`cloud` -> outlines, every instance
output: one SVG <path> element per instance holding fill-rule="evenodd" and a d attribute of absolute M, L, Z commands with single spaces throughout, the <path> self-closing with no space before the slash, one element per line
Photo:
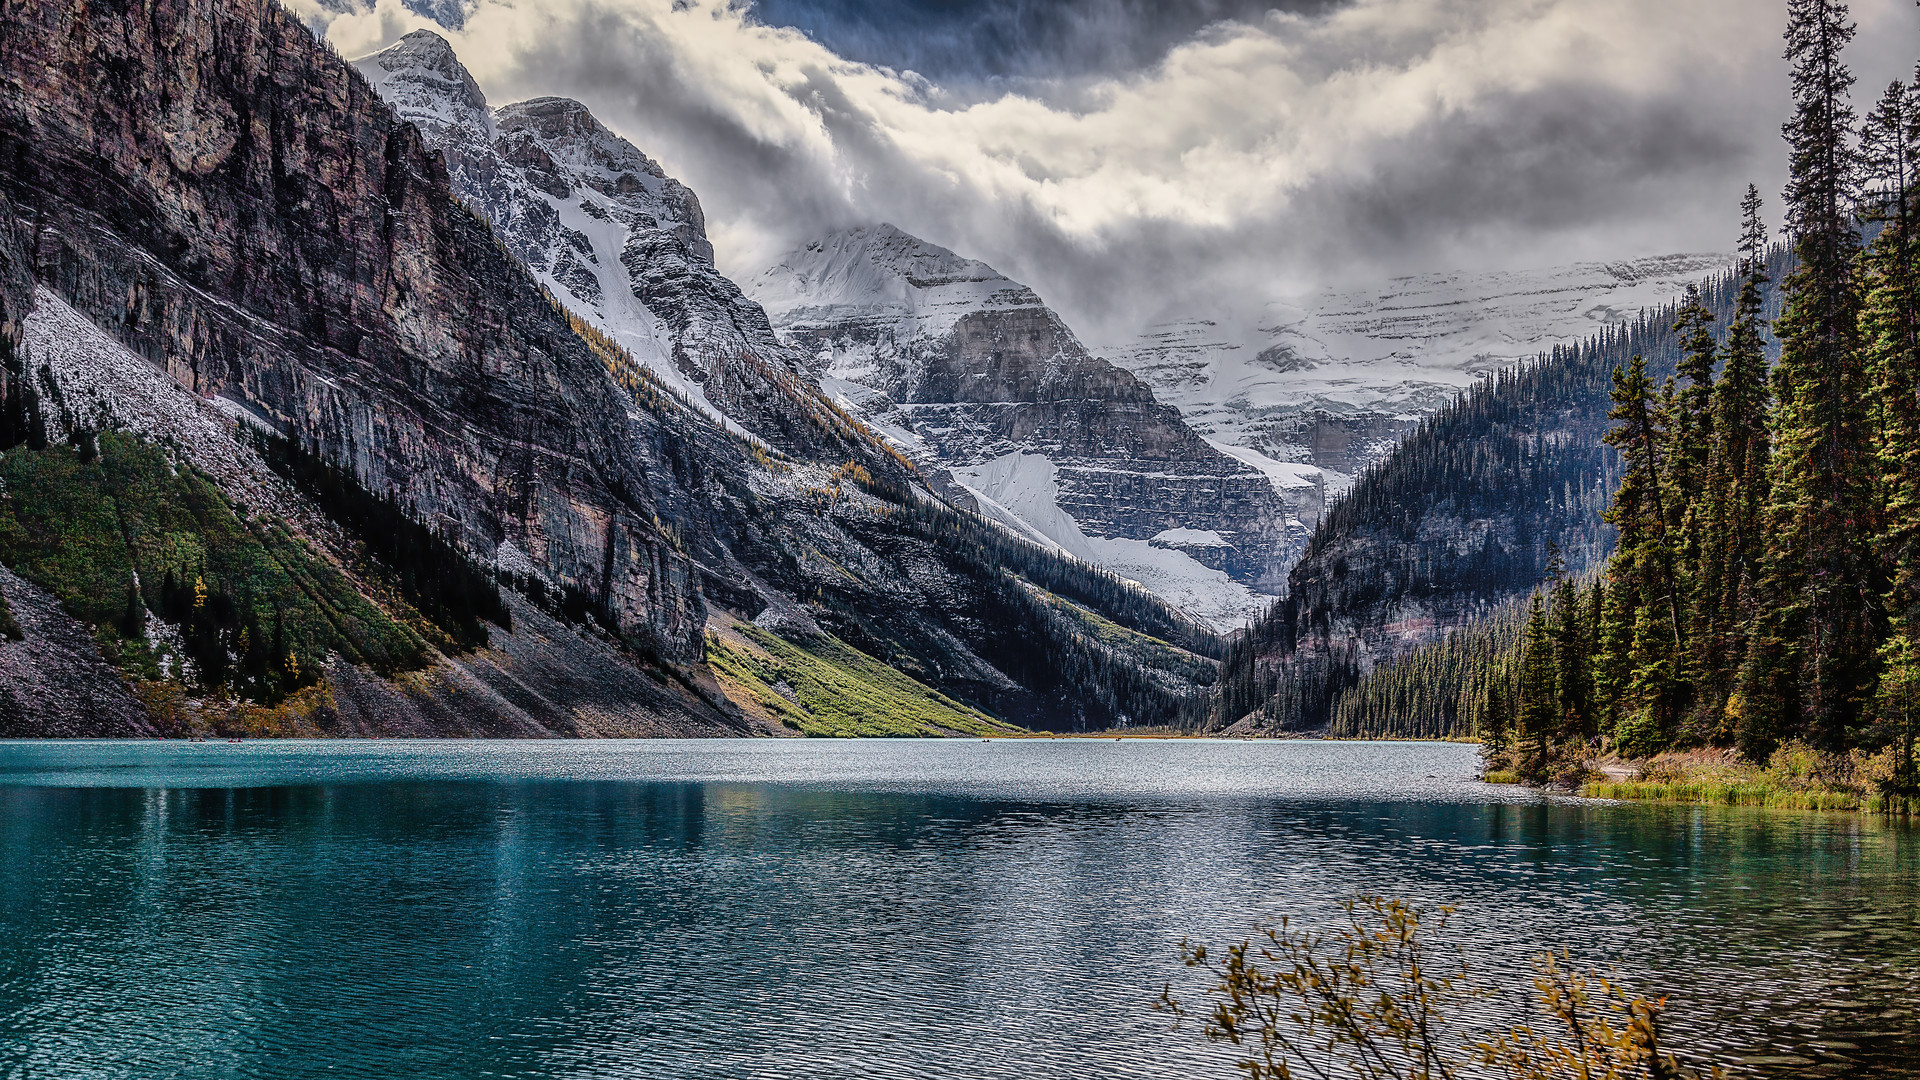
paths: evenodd
<path fill-rule="evenodd" d="M 1256 22 L 1272 9 L 1322 13 L 1345 0 L 937 0 L 908 0 L 879 4 L 866 0 L 753 0 L 753 14 L 762 23 L 797 27 L 846 58 L 918 71 L 952 90 L 970 83 L 1039 83 L 1139 69 L 1159 60 L 1170 48 L 1223 21 Z"/>
<path fill-rule="evenodd" d="M 1362 0 L 1211 25 L 1140 66 L 962 87 L 839 55 L 797 30 L 762 24 L 744 4 L 721 0 L 478 0 L 450 40 L 495 103 L 541 94 L 575 96 L 700 193 L 724 270 L 743 278 L 823 228 L 884 219 L 1027 280 L 1078 323 L 1114 327 L 1148 313 L 1253 300 L 1316 283 L 1455 266 L 1518 266 L 1732 246 L 1738 196 L 1749 178 L 1776 192 L 1785 173 L 1777 126 L 1788 108 L 1776 5 L 1745 0 Z M 1903 72 L 1920 20 L 1902 0 L 1862 0 L 1856 62 L 1866 87 Z M 308 0 L 305 16 L 349 56 L 372 50 L 426 21 L 394 0 L 335 17 Z"/>

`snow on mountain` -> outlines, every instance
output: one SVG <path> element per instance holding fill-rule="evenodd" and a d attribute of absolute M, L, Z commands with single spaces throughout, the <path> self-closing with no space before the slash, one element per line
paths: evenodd
<path fill-rule="evenodd" d="M 1314 470 L 1266 460 L 1250 449 L 1224 453 L 1199 437 L 1135 377 L 1091 354 L 1034 291 L 979 263 L 884 224 L 836 232 L 800 247 L 748 283 L 783 339 L 807 355 L 823 390 L 896 442 L 904 452 L 951 481 L 950 489 L 1009 527 L 1132 578 L 1222 628 L 1241 625 L 1278 590 L 1321 499 Z"/>
<path fill-rule="evenodd" d="M 1088 536 L 1074 517 L 1062 509 L 1057 466 L 1042 455 L 1015 452 L 977 466 L 951 468 L 952 478 L 976 498 L 980 513 L 1019 534 L 1105 568 L 1137 582 L 1215 628 L 1227 631 L 1244 625 L 1272 602 L 1221 570 L 1202 563 L 1195 553 L 1221 554 L 1234 546 L 1214 530 L 1168 528 L 1148 539 Z"/>
<path fill-rule="evenodd" d="M 1156 323 L 1132 340 L 1106 347 L 1101 353 L 1139 376 L 1217 446 L 1251 449 L 1270 459 L 1322 468 L 1330 493 L 1342 490 L 1353 475 L 1390 450 L 1405 430 L 1487 372 L 1503 368 L 1672 300 L 1686 285 L 1731 264 L 1731 255 L 1677 254 L 1612 263 L 1584 263 L 1527 271 L 1438 273 L 1394 279 L 1378 287 L 1330 290 L 1272 301 L 1255 311 L 1215 313 Z"/>
<path fill-rule="evenodd" d="M 841 231 L 806 244 L 750 283 L 749 290 L 777 326 L 788 332 L 841 324 L 853 319 L 885 319 L 894 330 L 912 337 L 938 339 L 950 331 L 962 316 L 978 311 L 1037 309 L 1045 307 L 1034 290 L 1008 279 L 983 262 L 965 258 L 884 224 Z"/>
<path fill-rule="evenodd" d="M 493 109 L 442 37 L 420 30 L 355 63 L 379 95 L 443 154 L 453 188 L 551 292 L 720 424 L 776 442 L 791 427 L 792 395 L 810 396 L 816 384 L 924 463 L 984 465 L 1012 454 L 1040 455 L 1016 470 L 1041 497 L 1009 497 L 1017 511 L 956 482 L 946 489 L 1026 534 L 1092 561 L 1133 568 L 1141 580 L 1224 627 L 1243 623 L 1267 603 L 1253 588 L 1275 589 L 1306 529 L 1281 503 L 1264 474 L 1208 447 L 1134 377 L 1091 356 L 1035 294 L 983 265 L 887 228 L 838 235 L 796 255 L 785 279 L 765 278 L 757 290 L 777 311 L 786 340 L 776 335 L 766 312 L 716 269 L 697 198 L 573 100 L 541 98 Z M 1177 528 L 1212 529 L 1221 541 L 1184 548 Z M 843 339 L 810 369 L 822 340 Z"/>
<path fill-rule="evenodd" d="M 444 38 L 424 29 L 354 63 L 379 95 L 444 155 L 453 187 L 563 305 L 582 315 L 717 422 L 761 435 L 779 427 L 777 400 L 797 374 L 791 352 L 777 340 L 762 310 L 715 268 L 703 212 L 694 194 L 638 149 L 597 122 L 585 105 L 551 96 L 492 108 Z"/>
<path fill-rule="evenodd" d="M 1044 455 L 1016 452 L 973 466 L 957 466 L 949 470 L 952 479 L 978 498 L 982 514 L 1028 537 L 1090 562 L 1096 561 L 1091 542 L 1077 521 L 1061 508 L 1057 466 Z"/>
<path fill-rule="evenodd" d="M 1480 376 L 1668 300 L 1689 282 L 1728 263 L 1722 255 L 1684 255 L 1516 272 L 1432 274 L 1272 301 L 1250 312 L 1201 313 L 1161 323 L 1095 356 L 1034 291 L 987 266 L 883 224 L 839 231 L 798 248 L 742 289 L 716 270 L 698 198 L 576 101 L 545 97 L 494 109 L 442 37 L 423 30 L 355 63 L 382 97 L 443 153 L 454 188 L 550 291 L 723 426 L 769 439 L 783 429 L 786 396 L 810 385 L 864 420 L 946 483 L 946 489 L 1021 532 L 1130 576 L 1221 626 L 1237 625 L 1284 587 L 1285 574 L 1323 506 L 1415 423 Z"/>

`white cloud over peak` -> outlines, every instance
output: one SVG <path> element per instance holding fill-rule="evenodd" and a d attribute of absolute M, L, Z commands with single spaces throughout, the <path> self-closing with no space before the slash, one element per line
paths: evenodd
<path fill-rule="evenodd" d="M 1749 178 L 1776 192 L 1785 169 L 1777 129 L 1788 105 L 1779 36 L 1785 5 L 1767 0 L 1358 0 L 1313 16 L 1271 12 L 1257 22 L 1210 26 L 1147 69 L 949 90 L 908 72 L 845 60 L 797 31 L 758 24 L 750 8 L 727 0 L 476 0 L 461 30 L 444 32 L 495 104 L 546 93 L 576 97 L 700 193 L 724 270 L 742 278 L 823 227 L 886 219 L 1032 284 L 1074 320 L 1109 325 L 1205 299 L 1262 297 L 1310 283 L 1453 266 L 1519 266 L 1731 246 L 1738 197 Z M 1912 63 L 1920 18 L 1904 0 L 1863 0 L 1854 6 L 1863 30 L 1852 56 L 1866 98 Z M 300 0 L 291 6 L 349 56 L 371 51 L 428 22 L 390 0 L 343 15 Z"/>

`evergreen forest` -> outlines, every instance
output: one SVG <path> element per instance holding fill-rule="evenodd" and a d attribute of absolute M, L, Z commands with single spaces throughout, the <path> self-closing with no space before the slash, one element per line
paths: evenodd
<path fill-rule="evenodd" d="M 1590 573 L 1567 572 L 1556 553 L 1526 606 L 1487 617 L 1356 682 L 1332 708 L 1341 733 L 1480 737 L 1492 765 L 1531 780 L 1562 775 L 1602 748 L 1635 758 L 1688 747 L 1725 747 L 1762 762 L 1786 744 L 1864 763 L 1888 791 L 1915 790 L 1915 711 L 1920 699 L 1920 326 L 1920 83 L 1893 82 L 1860 117 L 1842 53 L 1855 31 L 1845 6 L 1832 0 L 1793 0 L 1787 37 L 1795 111 L 1784 128 L 1792 164 L 1784 211 L 1791 265 L 1778 282 L 1780 311 L 1770 319 L 1765 298 L 1779 263 L 1770 259 L 1760 194 L 1748 188 L 1733 310 L 1724 318 L 1700 291 L 1690 291 L 1667 322 L 1680 357 L 1665 376 L 1639 351 L 1610 372 L 1607 442 L 1619 459 L 1603 519 L 1616 533 L 1613 553 Z"/>
<path fill-rule="evenodd" d="M 1620 452 L 1608 443 L 1611 372 L 1642 356 L 1653 378 L 1677 373 L 1684 353 L 1673 327 L 1682 307 L 1678 301 L 1575 344 L 1558 347 L 1513 370 L 1494 373 L 1420 424 L 1391 454 L 1365 472 L 1320 521 L 1290 579 L 1289 595 L 1237 640 L 1228 655 L 1213 722 L 1227 724 L 1257 710 L 1268 727 L 1321 727 L 1332 722 L 1343 693 L 1366 678 L 1361 654 L 1376 643 L 1365 640 L 1398 612 L 1415 611 L 1453 626 L 1491 618 L 1564 567 L 1577 575 L 1605 563 L 1618 532 L 1605 516 L 1623 467 Z M 1692 297 L 1719 331 L 1734 321 L 1747 276 L 1732 270 L 1699 283 Z M 1767 331 L 1780 294 L 1771 284 L 1792 269 L 1791 249 L 1769 244 L 1757 294 L 1762 350 L 1770 357 L 1778 346 Z"/>

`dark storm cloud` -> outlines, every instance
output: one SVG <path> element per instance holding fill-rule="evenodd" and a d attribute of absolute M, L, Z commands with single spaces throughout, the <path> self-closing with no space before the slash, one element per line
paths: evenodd
<path fill-rule="evenodd" d="M 917 72 L 939 82 L 993 79 L 1048 79 L 1139 70 L 1159 61 L 1171 49 L 1206 28 L 1224 22 L 1258 23 L 1272 9 L 1309 14 L 1325 11 L 1343 0 L 753 0 L 752 17 L 769 25 L 794 27 L 846 59 Z"/>
<path fill-rule="evenodd" d="M 1737 102 L 1730 108 L 1703 108 L 1697 96 L 1628 101 L 1585 94 L 1580 87 L 1560 86 L 1525 94 L 1492 94 L 1471 111 L 1439 118 L 1372 159 L 1364 169 L 1332 173 L 1299 196 L 1295 211 L 1325 223 L 1315 242 L 1340 249 L 1384 267 L 1402 260 L 1429 261 L 1450 247 L 1479 238 L 1517 244 L 1596 227 L 1632 231 L 1649 224 L 1654 235 L 1631 240 L 1670 247 L 1731 248 L 1730 236 L 1674 227 L 1669 208 L 1724 202 L 1708 218 L 1730 220 L 1747 177 L 1769 181 L 1779 169 L 1771 146 L 1750 136 L 1770 123 L 1771 113 Z M 1569 257 L 1605 255 L 1604 251 L 1578 250 Z M 1567 242 L 1584 249 L 1585 241 L 1568 234 Z"/>

